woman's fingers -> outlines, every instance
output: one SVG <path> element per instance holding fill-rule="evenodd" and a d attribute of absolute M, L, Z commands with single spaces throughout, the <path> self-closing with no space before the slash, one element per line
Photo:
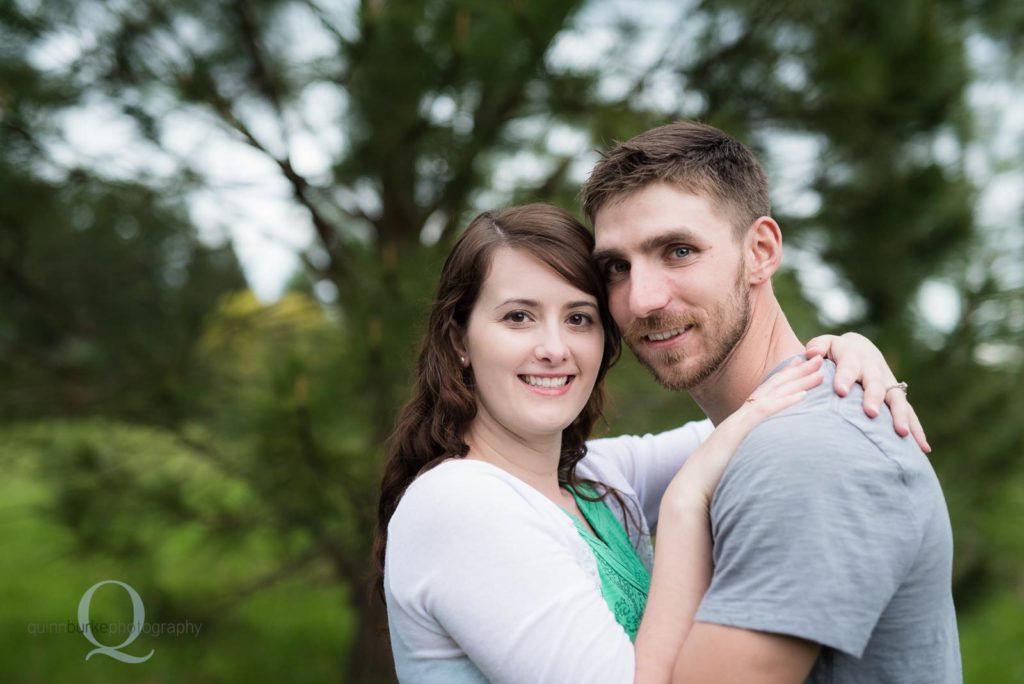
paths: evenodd
<path fill-rule="evenodd" d="M 910 431 L 916 442 L 925 453 L 931 453 L 932 449 L 928 441 L 922 425 L 915 412 L 912 406 L 908 403 L 908 407 L 910 415 L 909 421 Z"/>
<path fill-rule="evenodd" d="M 880 368 L 873 366 L 869 369 L 865 369 L 861 383 L 864 388 L 863 408 L 866 415 L 872 418 L 879 416 L 880 407 L 883 400 L 887 401 L 887 389 L 897 383 L 886 365 Z M 897 424 L 897 432 L 905 436 L 907 432 L 899 432 Z"/>
<path fill-rule="evenodd" d="M 884 400 L 891 412 L 895 431 L 901 436 L 911 435 L 923 451 L 930 454 L 931 448 L 919 419 L 903 391 L 897 387 L 898 382 L 883 355 L 868 339 L 855 333 L 847 333 L 840 337 L 832 335 L 820 335 L 810 340 L 806 346 L 806 356 L 810 358 L 831 356 L 836 359 L 837 367 L 833 384 L 835 392 L 841 396 L 846 396 L 855 382 L 861 383 L 864 389 L 863 409 L 868 417 L 875 418 L 880 414 L 881 405 Z"/>
<path fill-rule="evenodd" d="M 802 389 L 785 392 L 784 394 L 774 394 L 757 399 L 755 403 L 755 409 L 761 418 L 767 417 L 785 409 L 803 399 L 807 394 L 807 389 Z"/>
<path fill-rule="evenodd" d="M 909 419 L 911 408 L 905 396 L 901 390 L 893 388 L 885 393 L 884 400 L 889 407 L 893 420 L 893 425 L 895 430 L 899 435 L 904 437 L 910 434 Z"/>
<path fill-rule="evenodd" d="M 827 357 L 830 353 L 833 342 L 838 339 L 835 335 L 825 334 L 813 338 L 807 342 L 805 349 L 805 353 L 807 357 L 818 356 Z"/>
<path fill-rule="evenodd" d="M 902 389 L 894 386 L 898 383 L 894 381 L 890 385 L 890 389 L 885 392 L 884 399 L 892 414 L 894 426 L 897 433 L 902 436 L 912 435 L 920 448 L 926 453 L 930 453 L 931 449 L 922 426 L 912 406 L 909 402 L 905 393 Z"/>
<path fill-rule="evenodd" d="M 865 366 L 862 362 L 862 357 L 856 357 L 852 356 L 844 357 L 842 361 L 837 361 L 837 367 L 833 383 L 834 390 L 839 396 L 844 397 L 848 394 L 852 386 L 865 374 L 864 370 Z"/>
<path fill-rule="evenodd" d="M 833 383 L 834 389 L 839 396 L 846 396 L 854 383 L 859 381 L 870 363 L 884 363 L 884 358 L 871 341 L 857 333 L 847 332 L 840 336 L 830 335 L 821 335 L 809 340 L 804 351 L 808 357 L 821 355 L 833 359 L 838 366 Z"/>
<path fill-rule="evenodd" d="M 810 389 L 823 382 L 822 364 L 822 357 L 818 356 L 808 360 L 799 360 L 792 362 L 786 367 L 771 377 L 755 390 L 748 402 L 759 410 L 768 411 L 764 415 L 780 410 L 779 406 L 792 404 L 789 398 L 797 394 L 799 399 Z"/>

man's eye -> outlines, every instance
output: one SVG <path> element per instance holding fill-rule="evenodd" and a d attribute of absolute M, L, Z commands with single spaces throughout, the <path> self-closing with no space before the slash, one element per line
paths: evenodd
<path fill-rule="evenodd" d="M 610 275 L 614 275 L 628 272 L 629 268 L 628 262 L 619 260 L 617 261 L 611 261 L 606 264 L 606 273 Z"/>
<path fill-rule="evenodd" d="M 682 246 L 673 248 L 672 255 L 676 258 L 686 258 L 692 254 L 692 249 L 688 247 L 683 247 Z"/>

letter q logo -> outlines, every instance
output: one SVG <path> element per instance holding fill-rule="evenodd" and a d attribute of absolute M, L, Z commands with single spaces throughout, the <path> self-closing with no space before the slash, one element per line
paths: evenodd
<path fill-rule="evenodd" d="M 88 653 L 85 658 L 87 660 L 93 655 L 97 653 L 108 656 L 122 662 L 135 664 L 147 661 L 154 653 L 156 649 L 151 649 L 150 653 L 144 657 L 130 655 L 119 651 L 132 643 L 138 636 L 141 631 L 145 621 L 145 609 L 140 596 L 130 585 L 116 580 L 104 580 L 93 585 L 83 594 L 78 607 L 78 621 L 84 635 L 88 641 L 97 647 Z M 131 599 L 133 608 L 133 615 L 132 628 L 126 640 L 117 646 L 107 646 L 100 643 L 92 632 L 89 621 L 91 600 L 96 590 L 105 584 L 115 584 L 124 588 L 128 593 Z"/>

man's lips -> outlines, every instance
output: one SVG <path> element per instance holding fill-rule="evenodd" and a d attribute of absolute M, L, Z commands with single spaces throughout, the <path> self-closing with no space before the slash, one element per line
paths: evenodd
<path fill-rule="evenodd" d="M 644 335 L 640 338 L 647 347 L 656 349 L 671 346 L 680 340 L 694 328 L 693 324 L 683 326 L 661 331 L 652 332 Z"/>

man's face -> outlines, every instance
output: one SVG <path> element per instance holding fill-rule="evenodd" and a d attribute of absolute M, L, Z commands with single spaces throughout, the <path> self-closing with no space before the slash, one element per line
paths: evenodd
<path fill-rule="evenodd" d="M 664 182 L 646 187 L 620 201 L 603 206 L 595 216 L 596 258 L 607 278 L 611 312 L 628 346 L 664 387 L 675 390 L 690 389 L 701 384 L 725 362 L 746 331 L 750 316 L 750 287 L 746 278 L 741 244 L 731 223 L 706 197 L 689 193 Z"/>

